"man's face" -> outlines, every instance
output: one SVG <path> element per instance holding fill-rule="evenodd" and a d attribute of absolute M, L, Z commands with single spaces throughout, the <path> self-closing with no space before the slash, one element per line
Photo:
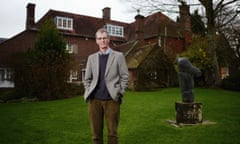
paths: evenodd
<path fill-rule="evenodd" d="M 96 34 L 96 42 L 99 47 L 101 51 L 105 52 L 105 51 L 109 46 L 109 41 L 110 43 L 109 37 L 108 37 L 106 32 L 101 32 L 103 33 L 99 32 Z"/>

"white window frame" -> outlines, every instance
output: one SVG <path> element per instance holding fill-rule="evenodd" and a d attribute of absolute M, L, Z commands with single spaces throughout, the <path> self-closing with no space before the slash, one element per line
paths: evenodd
<path fill-rule="evenodd" d="M 65 49 L 66 53 L 73 54 L 77 54 L 78 52 L 78 45 L 76 44 L 71 43 L 67 43 Z"/>
<path fill-rule="evenodd" d="M 73 80 L 77 80 L 78 78 L 78 71 L 74 70 L 76 71 L 71 71 L 72 79 Z"/>
<path fill-rule="evenodd" d="M 73 52 L 73 44 L 67 43 L 66 46 L 66 52 L 72 54 Z"/>
<path fill-rule="evenodd" d="M 69 81 L 70 82 L 74 81 L 72 80 L 77 80 L 78 78 L 78 71 L 76 70 L 70 70 Z"/>
<path fill-rule="evenodd" d="M 0 74 L 0 80 L 12 80 L 13 70 L 10 68 L 0 68 L 1 74 L 0 72 L 1 76 Z"/>
<path fill-rule="evenodd" d="M 0 67 L 0 88 L 14 88 L 15 86 L 13 79 L 13 69 L 11 68 L 6 68 Z"/>
<path fill-rule="evenodd" d="M 56 25 L 58 29 L 69 30 L 73 30 L 73 19 L 72 18 L 64 17 L 57 16 L 56 19 Z"/>
<path fill-rule="evenodd" d="M 110 24 L 106 24 L 105 27 L 109 34 L 111 36 L 124 37 L 124 27 L 123 26 L 119 26 Z"/>

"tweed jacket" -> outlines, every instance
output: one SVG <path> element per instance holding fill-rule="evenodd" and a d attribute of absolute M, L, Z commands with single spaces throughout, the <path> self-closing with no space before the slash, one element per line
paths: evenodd
<path fill-rule="evenodd" d="M 112 99 L 117 102 L 121 102 L 124 95 L 126 89 L 128 85 L 128 81 L 129 75 L 127 66 L 124 55 L 120 52 L 110 49 L 109 57 L 107 63 L 105 73 L 105 81 L 107 89 Z M 88 57 L 88 58 L 85 75 L 83 83 L 85 88 L 84 97 L 85 101 L 88 101 L 89 97 L 96 87 L 98 82 L 99 76 L 99 53 L 97 52 Z"/>

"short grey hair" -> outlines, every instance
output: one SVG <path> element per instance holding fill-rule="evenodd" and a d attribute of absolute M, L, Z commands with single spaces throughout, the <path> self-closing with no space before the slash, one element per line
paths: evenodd
<path fill-rule="evenodd" d="M 97 33 L 106 33 L 108 38 L 109 36 L 109 35 L 108 31 L 104 28 L 100 28 L 100 30 L 99 28 L 95 34 L 95 37 L 97 37 Z"/>

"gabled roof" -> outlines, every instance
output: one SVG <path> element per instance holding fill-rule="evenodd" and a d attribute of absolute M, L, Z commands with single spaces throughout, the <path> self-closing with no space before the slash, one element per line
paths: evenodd
<path fill-rule="evenodd" d="M 126 63 L 127 63 L 129 69 L 134 69 L 138 68 L 141 63 L 146 59 L 155 47 L 156 47 L 157 43 L 141 43 L 141 42 L 137 40 L 135 41 L 131 41 L 127 43 L 120 45 L 114 48 L 115 50 L 120 51 L 124 53 L 126 59 Z"/>
<path fill-rule="evenodd" d="M 129 69 L 137 69 L 140 65 L 149 55 L 156 46 L 156 43 L 153 43 L 142 46 L 143 47 L 138 47 L 136 42 L 134 46 L 133 44 L 133 47 L 128 50 L 130 50 L 128 54 L 127 52 L 126 58 L 126 61 Z M 134 48 L 137 47 L 139 48 Z"/>
<path fill-rule="evenodd" d="M 174 21 L 165 15 L 160 12 L 156 12 L 158 13 L 155 13 L 146 17 L 145 16 L 144 23 L 144 38 L 147 39 L 161 35 L 163 36 L 166 35 L 172 37 L 183 37 L 183 31 L 184 30 L 180 29 L 180 25 L 179 23 Z M 130 26 L 133 31 L 130 32 L 134 35 L 131 35 L 131 37 L 134 37 L 135 31 L 135 29 L 136 21 L 130 24 L 132 25 Z M 133 38 L 131 38 L 132 41 Z"/>
<path fill-rule="evenodd" d="M 165 15 L 160 12 L 158 12 L 146 17 L 144 25 L 145 25 L 145 30 L 144 32 L 146 36 L 146 38 L 156 35 L 163 35 L 167 34 L 168 36 L 179 37 L 180 29 L 180 24 L 174 21 Z"/>
<path fill-rule="evenodd" d="M 113 47 L 113 49 L 114 49 L 123 53 L 124 53 L 125 57 L 127 54 L 128 52 L 129 54 L 129 50 L 135 47 L 135 45 L 139 42 L 137 41 L 130 41 L 126 43 L 123 43 L 123 44 Z"/>

